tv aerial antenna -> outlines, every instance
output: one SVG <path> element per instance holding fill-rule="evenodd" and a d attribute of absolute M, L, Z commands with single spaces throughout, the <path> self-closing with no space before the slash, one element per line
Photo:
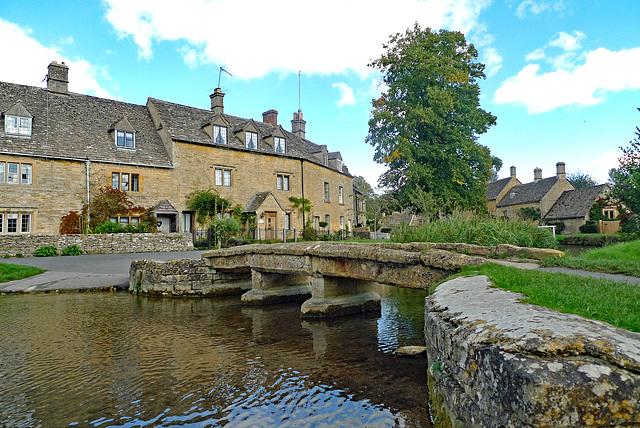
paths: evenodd
<path fill-rule="evenodd" d="M 216 87 L 220 88 L 221 82 L 222 71 L 223 72 L 224 72 L 230 76 L 234 76 L 225 69 L 221 66 L 219 72 L 218 86 Z"/>

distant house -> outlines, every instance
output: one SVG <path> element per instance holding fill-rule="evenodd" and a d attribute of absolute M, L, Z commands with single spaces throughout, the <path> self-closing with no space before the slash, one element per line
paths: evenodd
<path fill-rule="evenodd" d="M 533 213 L 537 213 L 540 218 L 544 218 L 563 192 L 576 189 L 567 179 L 565 171 L 565 164 L 559 161 L 556 165 L 556 176 L 542 179 L 542 170 L 539 168 L 534 169 L 534 178 L 533 182 L 522 184 L 516 184 L 506 190 L 506 185 L 500 193 L 502 197 L 496 200 L 494 215 L 514 219 L 522 218 L 525 212 Z M 513 168 L 510 182 L 515 184 L 515 168 Z M 493 196 L 488 193 L 487 198 L 489 203 L 492 201 L 488 198 Z"/>
<path fill-rule="evenodd" d="M 590 220 L 589 216 L 589 212 L 596 201 L 601 198 L 606 198 L 606 194 L 610 188 L 605 184 L 587 187 L 564 192 L 545 216 L 543 220 L 546 224 L 560 221 L 564 223 L 564 227 L 563 234 L 572 234 L 580 232 L 580 227 Z M 618 217 L 616 213 L 611 212 L 612 218 Z"/>
<path fill-rule="evenodd" d="M 488 184 L 487 189 L 488 211 L 495 215 L 496 213 L 496 206 L 497 202 L 503 199 L 507 192 L 515 186 L 523 184 L 516 178 L 516 167 L 511 165 L 510 172 L 510 177 L 498 180 Z"/>

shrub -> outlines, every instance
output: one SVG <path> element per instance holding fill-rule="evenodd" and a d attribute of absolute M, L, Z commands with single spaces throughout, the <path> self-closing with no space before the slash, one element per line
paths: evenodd
<path fill-rule="evenodd" d="M 554 222 L 550 222 L 546 223 L 546 225 L 551 226 L 556 226 L 556 232 L 557 234 L 561 234 L 564 231 L 565 227 L 565 223 L 562 221 L 552 221 Z"/>
<path fill-rule="evenodd" d="M 588 221 L 583 225 L 579 227 L 580 232 L 583 233 L 598 233 L 598 224 L 594 221 Z"/>
<path fill-rule="evenodd" d="M 82 255 L 82 251 L 77 245 L 73 244 L 66 247 L 62 252 L 62 256 L 71 256 Z"/>
<path fill-rule="evenodd" d="M 17 258 L 22 258 L 25 256 L 21 253 L 18 253 L 14 256 Z"/>
<path fill-rule="evenodd" d="M 317 240 L 317 233 L 315 229 L 314 229 L 310 220 L 308 220 L 302 232 L 302 238 L 307 241 L 313 241 Z"/>
<path fill-rule="evenodd" d="M 61 234 L 78 234 L 82 233 L 83 225 L 83 216 L 76 211 L 70 211 L 68 215 L 63 216 L 61 220 L 60 231 Z"/>
<path fill-rule="evenodd" d="M 5 254 L 4 257 L 6 259 L 10 258 L 12 257 L 8 254 Z"/>
<path fill-rule="evenodd" d="M 632 235 L 640 235 L 640 217 L 636 214 L 629 214 L 622 217 L 620 228 L 620 232 Z"/>
<path fill-rule="evenodd" d="M 119 223 L 108 221 L 106 221 L 101 224 L 93 229 L 93 233 L 99 234 L 112 233 L 124 233 L 124 226 Z"/>
<path fill-rule="evenodd" d="M 34 252 L 34 256 L 37 257 L 49 257 L 58 256 L 58 252 L 55 246 L 44 246 L 39 248 Z"/>

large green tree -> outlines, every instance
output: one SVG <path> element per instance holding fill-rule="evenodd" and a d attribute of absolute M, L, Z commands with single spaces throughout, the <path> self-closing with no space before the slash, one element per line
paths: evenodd
<path fill-rule="evenodd" d="M 599 183 L 587 172 L 579 170 L 576 172 L 567 174 L 567 178 L 573 185 L 577 189 L 595 186 Z"/>
<path fill-rule="evenodd" d="M 609 177 L 612 185 L 611 196 L 623 203 L 632 211 L 637 214 L 640 214 L 640 128 L 636 127 L 636 138 L 630 142 L 630 147 L 625 148 L 621 147 L 623 154 L 619 159 L 620 167 L 610 170 Z"/>
<path fill-rule="evenodd" d="M 492 157 L 488 148 L 478 144 L 477 138 L 496 122 L 496 117 L 479 107 L 480 90 L 477 80 L 485 77 L 483 64 L 477 62 L 477 52 L 472 43 L 468 45 L 462 33 L 443 30 L 436 32 L 416 24 L 413 28 L 391 37 L 382 56 L 369 65 L 381 71 L 387 89 L 379 98 L 374 100 L 367 140 L 375 149 L 374 160 L 390 167 L 380 178 L 381 186 L 392 190 L 403 206 L 412 205 L 411 194 L 417 190 L 427 193 L 444 212 L 460 209 L 486 210 L 486 184 L 491 174 L 492 167 L 501 165 L 500 160 Z"/>
<path fill-rule="evenodd" d="M 371 185 L 367 182 L 365 178 L 361 176 L 353 176 L 353 185 L 359 190 L 360 190 L 367 199 L 375 198 L 376 194 Z"/>

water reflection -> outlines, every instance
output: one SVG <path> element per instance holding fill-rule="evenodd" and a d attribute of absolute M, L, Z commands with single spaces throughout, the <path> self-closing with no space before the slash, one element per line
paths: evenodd
<path fill-rule="evenodd" d="M 426 389 L 426 362 L 420 359 L 396 359 L 391 353 L 399 345 L 422 344 L 422 310 L 425 292 L 384 287 L 379 291 L 382 297 L 382 316 L 352 316 L 325 322 L 301 321 L 299 304 L 264 307 L 242 307 L 238 298 L 198 299 L 158 299 L 137 297 L 124 293 L 3 296 L 0 302 L 0 426 L 208 426 L 429 426 Z"/>

